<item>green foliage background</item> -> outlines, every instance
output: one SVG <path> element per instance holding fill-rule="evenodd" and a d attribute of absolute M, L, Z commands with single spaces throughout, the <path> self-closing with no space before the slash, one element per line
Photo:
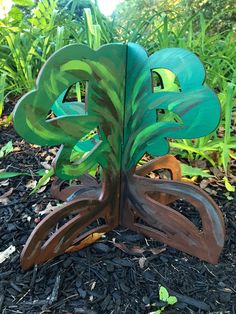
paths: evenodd
<path fill-rule="evenodd" d="M 30 0 L 15 0 L 11 9 L 4 19 L 0 19 L 0 115 L 4 105 L 9 98 L 20 95 L 34 87 L 35 80 L 41 67 L 50 55 L 65 45 L 72 43 L 84 43 L 95 49 L 104 44 L 114 42 L 135 42 L 140 44 L 150 53 L 165 47 L 181 47 L 189 49 L 196 53 L 205 65 L 207 76 L 207 84 L 214 89 L 217 93 L 222 105 L 222 120 L 218 130 L 210 135 L 197 140 L 177 140 L 171 143 L 172 150 L 191 162 L 202 160 L 207 161 L 207 165 L 220 170 L 220 178 L 226 185 L 229 190 L 233 188 L 229 183 L 234 181 L 234 172 L 231 166 L 236 158 L 235 120 L 236 68 L 236 39 L 235 22 L 236 8 L 234 0 L 128 0 L 121 3 L 110 19 L 102 15 L 95 1 L 85 0 L 73 0 L 69 1 L 61 0 L 40 0 L 34 2 Z M 2 120 L 1 124 L 9 123 L 10 119 Z"/>

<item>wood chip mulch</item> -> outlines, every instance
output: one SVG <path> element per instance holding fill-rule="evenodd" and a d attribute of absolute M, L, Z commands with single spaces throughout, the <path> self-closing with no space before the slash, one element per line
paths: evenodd
<path fill-rule="evenodd" d="M 49 189 L 50 183 L 43 192 L 30 196 L 29 180 L 39 180 L 32 175 L 37 170 L 42 167 L 41 162 L 45 162 L 46 156 L 50 156 L 50 151 L 44 148 L 30 146 L 17 136 L 11 125 L 0 130 L 0 147 L 12 139 L 15 150 L 0 160 L 0 169 L 17 172 L 33 172 L 31 177 L 22 176 L 0 181 L 0 196 L 12 189 L 7 202 L 0 205 L 0 252 L 12 245 L 16 247 L 16 251 L 0 264 L 0 313 L 23 313 L 27 314 L 42 313 L 77 313 L 96 314 L 120 313 L 140 314 L 152 312 L 164 304 L 159 301 L 158 294 L 160 285 L 166 287 L 171 295 L 175 295 L 178 300 L 177 304 L 166 309 L 164 313 L 227 313 L 232 314 L 236 312 L 236 197 L 229 201 L 224 195 L 224 190 L 217 188 L 214 198 L 224 212 L 227 229 L 227 239 L 219 264 L 212 265 L 171 248 L 125 229 L 118 229 L 106 235 L 96 243 L 78 252 L 63 255 L 41 266 L 37 266 L 26 272 L 21 270 L 19 257 L 27 238 L 38 221 L 42 218 L 35 208 L 38 204 L 43 210 L 50 201 L 52 205 L 57 203 L 50 198 Z M 190 208 L 189 215 L 195 217 Z"/>

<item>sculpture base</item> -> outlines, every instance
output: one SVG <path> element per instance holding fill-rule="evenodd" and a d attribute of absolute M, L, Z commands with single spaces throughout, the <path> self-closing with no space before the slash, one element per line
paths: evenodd
<path fill-rule="evenodd" d="M 134 174 L 121 173 L 117 179 L 104 172 L 104 178 L 101 186 L 91 175 L 84 175 L 80 177 L 81 185 L 74 185 L 62 188 L 63 181 L 56 179 L 52 185 L 52 196 L 66 202 L 43 219 L 36 227 L 29 238 L 21 254 L 21 260 L 22 268 L 26 270 L 36 264 L 43 263 L 66 252 L 71 252 L 82 248 L 98 239 L 100 234 L 106 233 L 120 225 L 152 238 L 211 263 L 217 263 L 220 254 L 223 247 L 225 234 L 224 223 L 221 211 L 213 200 L 204 192 L 192 184 L 181 182 L 181 174 L 179 162 L 171 154 L 155 159 L 136 169 Z M 179 212 L 169 206 L 178 199 L 184 199 L 195 207 L 201 217 L 202 225 L 201 230 L 192 222 Z M 172 180 L 154 179 L 146 177 L 151 171 L 166 169 L 170 171 Z M 53 230 L 53 226 L 63 224 L 57 230 Z"/>

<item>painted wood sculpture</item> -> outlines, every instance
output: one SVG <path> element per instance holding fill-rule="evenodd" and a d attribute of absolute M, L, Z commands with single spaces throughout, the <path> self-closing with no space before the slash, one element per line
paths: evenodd
<path fill-rule="evenodd" d="M 62 179 L 80 178 L 81 185 L 71 186 L 60 192 L 61 181 L 54 184 L 54 194 L 63 199 L 67 199 L 67 203 L 55 210 L 44 218 L 33 231 L 24 248 L 21 257 L 22 268 L 26 269 L 49 260 L 73 249 L 73 246 L 95 233 L 107 232 L 120 225 L 124 226 L 165 243 L 173 247 L 212 263 L 216 263 L 223 247 L 225 232 L 222 214 L 213 200 L 204 192 L 194 185 L 181 182 L 179 162 L 169 154 L 168 139 L 195 138 L 207 135 L 215 129 L 220 119 L 220 105 L 214 92 L 204 84 L 205 74 L 203 65 L 193 53 L 184 49 L 176 48 L 163 49 L 148 57 L 144 49 L 136 44 L 112 44 L 106 45 L 95 51 L 83 45 L 70 45 L 61 49 L 51 56 L 42 69 L 37 80 L 37 88 L 20 99 L 14 111 L 14 123 L 16 131 L 26 140 L 31 143 L 47 146 L 61 145 L 54 164 L 57 176 Z M 194 206 L 201 216 L 202 230 L 198 229 L 190 220 L 168 205 L 177 199 L 184 199 Z M 79 82 L 86 82 L 85 102 L 73 101 L 66 101 L 66 96 L 71 86 Z M 145 176 L 152 171 L 161 168 L 169 169 L 172 174 L 172 180 L 156 180 Z M 101 184 L 87 172 L 98 165 L 101 170 Z M 136 166 L 146 152 L 156 158 L 140 167 Z M 53 228 L 67 218 L 67 222 L 52 233 Z M 88 140 L 86 136 L 95 130 L 95 136 Z M 160 84 L 155 87 L 155 75 Z"/>

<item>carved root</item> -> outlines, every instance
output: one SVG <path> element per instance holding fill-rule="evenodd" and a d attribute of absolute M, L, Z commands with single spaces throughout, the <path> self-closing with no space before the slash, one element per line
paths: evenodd
<path fill-rule="evenodd" d="M 71 247 L 80 234 L 93 222 L 100 218 L 104 218 L 107 222 L 106 208 L 106 204 L 98 200 L 83 199 L 85 200 L 77 200 L 62 206 L 51 213 L 38 224 L 28 239 L 21 255 L 21 264 L 23 269 L 25 270 L 31 267 L 35 264 L 41 264 L 55 257 L 64 253 L 68 247 Z M 93 228 L 80 237 L 81 240 L 96 232 L 107 232 L 114 228 L 112 224 L 108 222 L 100 227 Z M 63 218 L 68 217 L 68 215 L 73 213 L 75 216 L 57 230 L 54 234 L 50 236 L 50 232 Z M 48 240 L 45 239 L 49 236 Z"/>
<path fill-rule="evenodd" d="M 52 187 L 52 194 L 57 198 L 68 202 L 52 212 L 39 223 L 30 236 L 21 254 L 22 269 L 27 269 L 36 264 L 40 264 L 66 252 L 73 251 L 73 247 L 82 242 L 92 238 L 91 235 L 98 233 L 104 233 L 113 229 L 119 224 L 158 240 L 178 249 L 212 263 L 216 263 L 223 246 L 225 234 L 223 218 L 219 208 L 209 196 L 196 186 L 181 182 L 181 175 L 179 163 L 173 156 L 169 155 L 152 160 L 143 166 L 136 169 L 136 175 L 122 175 L 122 188 L 120 192 L 120 176 L 114 177 L 103 170 L 103 186 L 98 185 L 93 177 L 86 175 L 79 178 L 82 184 L 61 189 L 63 181 L 57 180 Z M 198 229 L 190 220 L 167 205 L 180 197 L 196 207 L 202 219 L 202 230 Z M 151 171 L 164 168 L 171 170 L 172 180 L 155 180 L 143 177 Z M 99 226 L 90 225 L 100 217 L 106 222 Z M 53 233 L 53 229 L 66 218 L 70 219 Z"/>
<path fill-rule="evenodd" d="M 164 155 L 166 156 L 159 157 L 152 160 L 141 166 L 136 168 L 135 173 L 137 175 L 141 176 L 145 176 L 149 174 L 151 172 L 156 170 L 165 169 L 169 170 L 171 173 L 171 179 L 174 180 L 181 181 L 181 173 L 180 162 L 172 155 Z M 176 200 L 177 199 L 173 196 L 169 195 L 165 193 L 160 193 L 156 192 L 154 197 L 156 201 L 157 201 L 163 204 L 167 204 L 172 202 Z"/>
<path fill-rule="evenodd" d="M 103 185 L 101 189 L 98 185 L 89 186 L 89 183 L 94 183 L 90 176 L 83 176 L 81 179 L 81 185 L 77 186 L 73 193 L 79 193 L 80 199 L 74 198 L 75 199 L 59 207 L 43 219 L 32 232 L 25 245 L 21 255 L 21 266 L 25 270 L 31 267 L 35 264 L 40 264 L 66 252 L 73 251 L 73 247 L 83 241 L 86 243 L 86 239 L 93 241 L 91 235 L 98 233 L 105 233 L 115 228 L 119 223 L 119 216 L 118 197 L 116 192 L 119 182 L 114 181 L 108 173 L 104 170 L 103 175 Z M 63 200 L 65 196 L 68 200 L 69 193 L 74 189 L 69 187 L 64 190 L 63 196 L 60 195 L 60 183 L 56 182 L 54 192 L 59 193 L 57 196 Z M 95 224 L 98 218 L 103 218 L 104 223 L 101 226 Z M 53 233 L 53 229 L 61 223 L 65 223 Z M 111 192 L 112 186 L 114 190 L 114 196 Z M 67 223 L 64 219 L 68 219 Z"/>
<path fill-rule="evenodd" d="M 52 184 L 51 189 L 51 196 L 55 198 L 62 201 L 71 201 L 77 199 L 81 197 L 81 194 L 85 195 L 85 192 L 88 197 L 90 196 L 90 191 L 97 191 L 97 196 L 99 196 L 101 189 L 97 182 L 95 178 L 87 174 L 86 175 L 82 175 L 79 179 L 81 183 L 82 184 L 76 185 L 71 185 L 64 188 L 62 188 L 62 186 L 65 181 L 62 180 L 58 178 L 55 178 Z"/>
<path fill-rule="evenodd" d="M 222 213 L 214 201 L 203 191 L 194 185 L 176 181 L 155 180 L 151 179 L 134 176 L 128 179 L 128 189 L 129 205 L 127 213 L 123 220 L 124 225 L 131 229 L 144 234 L 167 244 L 173 247 L 204 260 L 213 263 L 217 263 L 221 251 L 223 247 L 225 234 L 224 223 Z M 161 193 L 169 194 L 176 199 L 184 199 L 196 207 L 202 220 L 202 230 L 199 230 L 191 221 L 181 214 L 173 209 L 157 201 L 157 196 Z M 140 223 L 138 218 L 141 218 L 146 224 Z"/>

